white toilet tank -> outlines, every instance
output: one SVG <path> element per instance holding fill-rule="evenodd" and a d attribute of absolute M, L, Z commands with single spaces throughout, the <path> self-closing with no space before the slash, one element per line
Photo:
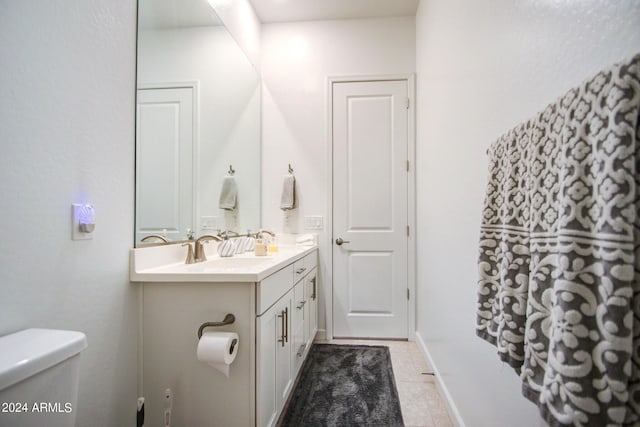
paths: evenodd
<path fill-rule="evenodd" d="M 87 347 L 86 334 L 73 331 L 41 329 L 29 329 L 0 337 L 0 427 L 73 427 L 75 423 L 78 389 L 80 352 Z"/>

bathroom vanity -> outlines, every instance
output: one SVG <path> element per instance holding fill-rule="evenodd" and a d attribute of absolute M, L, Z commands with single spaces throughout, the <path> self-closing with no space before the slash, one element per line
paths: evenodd
<path fill-rule="evenodd" d="M 275 426 L 315 336 L 317 328 L 317 247 L 284 246 L 277 252 L 265 257 L 243 254 L 228 258 L 208 255 L 208 261 L 185 266 L 183 258 L 187 250 L 178 244 L 131 250 L 131 275 L 132 282 L 141 282 L 142 293 L 140 361 L 141 365 L 140 392 L 145 398 L 146 425 L 163 425 L 165 412 L 170 405 L 164 400 L 165 389 L 171 389 L 173 400 L 170 410 L 172 425 L 241 427 L 252 426 Z M 230 368 L 228 377 L 204 362 L 197 360 L 198 330 L 203 323 L 222 321 L 228 312 L 236 316 L 233 324 L 205 329 L 234 332 L 239 335 L 237 356 Z M 206 249 L 214 253 L 215 243 Z"/>

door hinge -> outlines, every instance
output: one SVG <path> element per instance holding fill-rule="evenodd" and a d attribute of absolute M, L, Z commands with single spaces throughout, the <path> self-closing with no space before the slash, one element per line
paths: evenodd
<path fill-rule="evenodd" d="M 408 159 L 406 162 L 406 171 L 408 172 L 410 169 L 410 162 Z"/>
<path fill-rule="evenodd" d="M 410 236 L 410 228 L 407 224 L 406 230 L 407 236 Z"/>
<path fill-rule="evenodd" d="M 410 300 L 410 290 L 411 289 L 407 288 L 407 300 Z"/>
<path fill-rule="evenodd" d="M 410 107 L 410 98 L 407 97 L 406 100 L 406 109 L 409 109 Z"/>

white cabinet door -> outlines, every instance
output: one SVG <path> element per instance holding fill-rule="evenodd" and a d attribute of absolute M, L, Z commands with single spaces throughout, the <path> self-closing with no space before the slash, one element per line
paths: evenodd
<path fill-rule="evenodd" d="M 291 368 L 291 348 L 290 325 L 292 292 L 290 291 L 261 316 L 257 318 L 257 334 L 258 338 L 257 361 L 257 426 L 262 427 L 268 427 L 275 426 L 292 385 L 293 380 Z"/>
<path fill-rule="evenodd" d="M 285 403 L 293 384 L 294 379 L 291 368 L 291 323 L 292 299 L 292 292 L 290 291 L 275 305 L 278 307 L 275 316 L 277 324 L 275 340 L 276 344 L 276 403 L 279 415 Z"/>
<path fill-rule="evenodd" d="M 306 311 L 306 329 L 307 327 L 306 340 L 309 345 L 315 337 L 317 330 L 317 308 L 318 304 L 317 295 L 317 272 L 314 268 L 305 279 L 305 293 L 307 302 L 305 306 Z"/>
<path fill-rule="evenodd" d="M 302 364 L 303 358 L 305 351 L 307 335 L 306 322 L 306 310 L 305 287 L 306 279 L 303 279 L 294 286 L 294 298 L 292 318 L 293 341 L 292 342 L 292 366 L 294 379 L 297 374 Z"/>
<path fill-rule="evenodd" d="M 257 427 L 265 427 L 275 425 L 277 419 L 276 396 L 275 387 L 276 365 L 275 357 L 276 353 L 276 343 L 275 339 L 279 324 L 274 313 L 277 311 L 275 305 L 272 309 L 266 312 L 256 320 L 256 330 L 258 343 L 256 360 L 257 370 L 257 393 L 256 397 L 257 415 Z"/>

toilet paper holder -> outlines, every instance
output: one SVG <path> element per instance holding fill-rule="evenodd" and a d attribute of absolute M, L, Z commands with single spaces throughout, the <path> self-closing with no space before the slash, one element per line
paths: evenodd
<path fill-rule="evenodd" d="M 229 313 L 228 312 L 222 322 L 206 322 L 201 325 L 198 330 L 198 338 L 199 340 L 202 336 L 204 328 L 211 327 L 215 327 L 222 326 L 234 323 L 235 321 L 235 317 L 233 314 Z"/>

